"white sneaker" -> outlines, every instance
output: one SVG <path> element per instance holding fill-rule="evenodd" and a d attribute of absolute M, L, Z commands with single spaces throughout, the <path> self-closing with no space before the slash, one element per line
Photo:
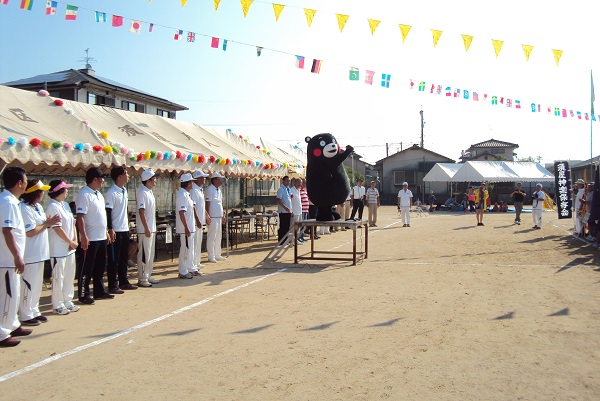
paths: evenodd
<path fill-rule="evenodd" d="M 138 281 L 137 284 L 138 287 L 152 287 L 152 283 L 151 285 L 148 281 Z"/>
<path fill-rule="evenodd" d="M 66 308 L 64 307 L 60 307 L 56 309 L 53 309 L 53 313 L 60 315 L 67 315 L 71 312 Z"/>
<path fill-rule="evenodd" d="M 151 276 L 148 280 L 149 283 L 152 284 L 158 284 L 160 281 L 152 277 Z"/>
<path fill-rule="evenodd" d="M 66 308 L 69 312 L 74 312 L 72 313 L 79 311 L 80 307 L 74 304 L 69 304 L 71 305 L 67 305 Z"/>
<path fill-rule="evenodd" d="M 216 263 L 216 260 L 214 259 L 208 259 L 208 261 L 206 262 L 211 263 Z"/>
<path fill-rule="evenodd" d="M 184 275 L 185 274 L 178 274 L 178 278 L 187 279 L 191 279 L 193 278 L 193 274 L 189 272 Z"/>
<path fill-rule="evenodd" d="M 225 261 L 227 258 L 220 256 L 218 256 L 214 258 L 216 259 L 214 260 L 219 261 Z"/>
<path fill-rule="evenodd" d="M 199 264 L 196 265 L 197 270 L 198 269 L 200 269 L 204 268 L 204 265 L 203 265 L 199 263 Z"/>

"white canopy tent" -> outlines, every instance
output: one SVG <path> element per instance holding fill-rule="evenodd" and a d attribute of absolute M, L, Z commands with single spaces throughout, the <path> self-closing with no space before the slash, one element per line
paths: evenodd
<path fill-rule="evenodd" d="M 423 179 L 424 182 L 450 182 L 454 176 L 461 168 L 465 164 L 457 163 L 436 163 L 432 169 L 427 173 Z"/>
<path fill-rule="evenodd" d="M 538 163 L 532 162 L 515 162 L 493 161 L 470 161 L 465 163 L 454 175 L 450 181 L 453 182 L 514 182 L 518 181 L 529 182 L 554 182 L 554 176 L 547 170 Z"/>

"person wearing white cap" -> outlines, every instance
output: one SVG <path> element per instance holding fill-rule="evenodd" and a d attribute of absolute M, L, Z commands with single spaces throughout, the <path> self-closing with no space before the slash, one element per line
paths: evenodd
<path fill-rule="evenodd" d="M 190 195 L 193 184 L 193 176 L 189 173 L 185 173 L 180 178 L 180 188 L 176 196 L 176 231 L 180 236 L 180 249 L 178 265 L 179 274 L 179 278 L 191 279 L 195 275 L 199 275 L 194 265 L 194 247 L 195 243 L 194 239 L 196 228 L 196 223 L 194 203 Z"/>
<path fill-rule="evenodd" d="M 199 275 L 201 275 L 200 270 L 204 267 L 201 263 L 201 249 L 203 237 L 203 226 L 206 225 L 206 215 L 205 198 L 203 186 L 208 175 L 200 170 L 196 170 L 192 175 L 194 182 L 190 195 L 195 204 L 196 215 L 196 227 L 197 229 L 194 238 L 194 266 Z"/>
<path fill-rule="evenodd" d="M 222 184 L 222 180 L 223 176 L 217 172 L 214 172 L 211 177 L 211 184 L 208 188 L 205 195 L 207 215 L 206 221 L 209 226 L 206 241 L 208 257 L 208 262 L 213 263 L 227 259 L 221 256 L 221 248 L 222 226 L 225 222 L 225 217 L 223 213 L 222 194 L 220 187 Z"/>
<path fill-rule="evenodd" d="M 534 225 L 533 229 L 542 229 L 542 221 L 543 205 L 545 198 L 545 194 L 542 190 L 542 186 L 539 182 L 536 186 L 536 191 L 532 195 L 532 214 Z"/>
<path fill-rule="evenodd" d="M 154 284 L 160 282 L 152 277 L 155 248 L 156 226 L 156 213 L 155 198 L 152 190 L 156 185 L 156 178 L 160 175 L 154 172 L 151 168 L 142 172 L 141 178 L 142 184 L 137 193 L 136 200 L 136 225 L 138 241 L 138 286 L 143 287 L 150 287 Z"/>
<path fill-rule="evenodd" d="M 69 206 L 65 201 L 72 184 L 67 184 L 62 178 L 49 182 L 50 188 L 48 195 L 51 199 L 47 207 L 48 215 L 57 214 L 61 219 L 48 232 L 50 251 L 49 255 L 52 269 L 52 305 L 54 314 L 66 315 L 72 312 L 77 312 L 80 308 L 72 302 L 74 295 L 75 259 L 75 251 L 78 245 L 73 215 Z"/>
<path fill-rule="evenodd" d="M 48 228 L 57 224 L 60 218 L 57 214 L 47 217 L 41 204 L 45 192 L 51 187 L 43 184 L 41 180 L 33 179 L 28 182 L 26 191 L 21 195 L 20 207 L 25 227 L 26 238 L 25 245 L 25 270 L 22 275 L 21 294 L 18 315 L 23 326 L 35 326 L 43 322 L 47 322 L 47 318 L 42 315 L 39 309 L 39 304 L 43 283 L 44 262 L 49 259 Z"/>
<path fill-rule="evenodd" d="M 399 191 L 398 196 L 398 205 L 400 209 L 401 213 L 401 220 L 402 218 L 403 227 L 410 227 L 410 209 L 412 205 L 412 200 L 413 196 L 412 192 L 408 189 L 408 185 L 407 181 L 402 183 L 403 188 Z"/>

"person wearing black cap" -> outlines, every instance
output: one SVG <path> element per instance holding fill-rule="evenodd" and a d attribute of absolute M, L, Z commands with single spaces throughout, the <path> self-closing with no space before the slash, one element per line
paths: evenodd
<path fill-rule="evenodd" d="M 105 207 L 105 200 L 100 190 L 104 181 L 103 173 L 98 167 L 92 167 L 86 173 L 86 185 L 78 194 L 75 201 L 77 217 L 77 227 L 80 237 L 80 244 L 84 254 L 84 260 L 78 283 L 78 297 L 80 303 L 92 305 L 95 299 L 111 299 L 115 296 L 110 294 L 104 288 L 103 277 L 106 266 L 106 252 L 108 239 L 107 222 Z M 93 276 L 93 300 L 90 296 L 90 283 Z"/>

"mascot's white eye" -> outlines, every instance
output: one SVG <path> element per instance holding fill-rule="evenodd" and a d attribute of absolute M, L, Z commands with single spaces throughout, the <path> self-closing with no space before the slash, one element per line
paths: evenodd
<path fill-rule="evenodd" d="M 323 140 L 321 140 L 319 144 L 320 144 L 321 147 L 324 147 L 326 144 L 327 143 Z"/>
<path fill-rule="evenodd" d="M 336 140 L 334 138 L 332 141 L 333 144 L 337 144 Z"/>

